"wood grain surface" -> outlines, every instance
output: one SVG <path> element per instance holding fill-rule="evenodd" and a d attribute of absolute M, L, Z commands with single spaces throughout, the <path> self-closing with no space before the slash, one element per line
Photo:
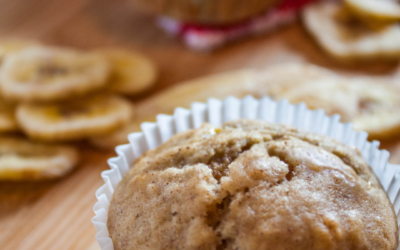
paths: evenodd
<path fill-rule="evenodd" d="M 153 19 L 136 11 L 128 1 L 116 0 L 60 0 L 56 1 L 44 0 L 0 0 L 0 38 L 14 37 L 40 40 L 48 44 L 67 46 L 85 49 L 92 49 L 104 46 L 114 46 L 141 51 L 155 61 L 160 71 L 159 80 L 154 88 L 132 101 L 138 101 L 179 82 L 209 74 L 249 67 L 261 68 L 273 64 L 285 62 L 301 62 L 305 61 L 329 68 L 343 73 L 395 78 L 400 75 L 399 65 L 395 62 L 364 65 L 341 65 L 329 59 L 308 36 L 298 22 L 279 30 L 273 34 L 254 37 L 231 45 L 214 53 L 199 53 L 187 50 L 179 42 L 165 34 L 154 25 Z M 115 152 L 97 151 L 82 143 L 82 163 L 75 171 L 61 180 L 35 183 L 26 182 L 22 183 L 0 182 L 0 249 L 99 249 L 94 238 L 96 231 L 90 220 L 94 214 L 92 208 L 96 201 L 95 190 L 101 186 L 103 182 L 100 176 L 101 171 L 107 169 L 106 161 Z M 381 145 L 392 153 L 390 163 L 400 163 L 400 138 Z"/>

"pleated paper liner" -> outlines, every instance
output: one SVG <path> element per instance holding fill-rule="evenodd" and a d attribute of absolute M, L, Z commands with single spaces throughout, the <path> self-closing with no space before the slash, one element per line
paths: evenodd
<path fill-rule="evenodd" d="M 176 107 L 173 116 L 158 114 L 156 123 L 145 123 L 141 124 L 142 132 L 133 133 L 128 136 L 129 144 L 117 146 L 116 151 L 118 156 L 107 160 L 111 170 L 103 171 L 101 175 L 105 184 L 96 191 L 97 202 L 94 206 L 95 216 L 91 219 L 97 231 L 96 238 L 102 250 L 114 250 L 113 244 L 108 232 L 107 225 L 108 208 L 115 188 L 121 179 L 125 175 L 136 158 L 140 157 L 145 151 L 156 148 L 175 134 L 184 131 L 195 128 L 199 128 L 202 124 L 207 122 L 217 127 L 228 121 L 240 119 L 256 119 L 274 123 L 289 125 L 302 130 L 324 135 L 331 137 L 341 142 L 358 148 L 375 173 L 394 206 L 399 222 L 400 198 L 399 192 L 400 188 L 400 165 L 388 164 L 389 151 L 378 149 L 379 141 L 367 142 L 367 132 L 354 131 L 351 123 L 339 123 L 340 115 L 326 116 L 323 110 L 309 110 L 304 103 L 293 105 L 286 100 L 277 102 L 267 97 L 257 100 L 250 96 L 243 99 L 229 97 L 224 100 L 210 99 L 205 103 L 193 103 L 190 110 Z"/>

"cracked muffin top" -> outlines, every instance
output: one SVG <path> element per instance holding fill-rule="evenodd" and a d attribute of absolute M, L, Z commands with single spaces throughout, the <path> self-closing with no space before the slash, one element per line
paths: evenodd
<path fill-rule="evenodd" d="M 258 121 L 239 120 L 226 123 L 219 129 L 207 124 L 198 129 L 178 134 L 156 149 L 147 152 L 135 161 L 132 167 L 115 189 L 109 210 L 107 227 L 115 249 L 129 249 L 152 250 L 156 249 L 237 250 L 288 250 L 336 250 L 351 249 L 396 250 L 398 245 L 398 234 L 397 219 L 389 199 L 369 166 L 356 149 L 324 136 L 299 131 L 292 128 Z"/>

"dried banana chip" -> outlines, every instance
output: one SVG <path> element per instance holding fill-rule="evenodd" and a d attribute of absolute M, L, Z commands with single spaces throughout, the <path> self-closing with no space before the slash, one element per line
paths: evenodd
<path fill-rule="evenodd" d="M 21 101 L 37 101 L 41 102 L 65 99 L 85 94 L 105 86 L 110 70 L 109 62 L 101 55 L 94 53 L 89 53 L 65 49 L 45 47 L 31 47 L 11 54 L 5 58 L 0 73 L 0 86 L 2 93 L 5 98 Z"/>
<path fill-rule="evenodd" d="M 157 73 L 156 67 L 149 59 L 142 55 L 134 52 L 118 49 L 106 49 L 98 51 L 110 60 L 112 66 L 111 75 L 109 82 L 109 89 L 117 93 L 128 95 L 132 95 L 140 93 L 146 90 L 153 85 L 156 79 Z"/>
<path fill-rule="evenodd" d="M 338 2 L 329 2 L 322 2 L 311 5 L 305 8 L 302 15 L 306 28 L 315 39 L 320 46 L 335 58 L 345 61 L 351 61 L 363 59 L 372 59 L 376 58 L 395 59 L 400 58 L 400 25 L 394 24 L 385 26 L 379 29 L 374 28 L 354 16 L 346 14 Z"/>
<path fill-rule="evenodd" d="M 316 80 L 292 86 L 284 91 L 278 92 L 271 91 L 271 95 L 274 95 L 276 99 L 281 99 L 286 98 L 292 103 L 305 102 L 310 109 L 323 109 L 328 115 L 341 114 L 341 122 L 353 122 L 355 130 L 364 130 L 369 133 L 370 139 L 386 139 L 400 133 L 400 88 L 362 78 L 347 79 L 336 77 Z"/>
<path fill-rule="evenodd" d="M 14 107 L 11 105 L 0 100 L 0 133 L 2 132 L 17 131 L 18 129 L 18 125 L 15 118 L 14 113 Z"/>
<path fill-rule="evenodd" d="M 0 65 L 6 56 L 10 54 L 25 48 L 38 45 L 38 42 L 29 40 L 11 39 L 5 39 L 0 41 Z"/>
<path fill-rule="evenodd" d="M 40 140 L 53 141 L 65 141 L 76 140 L 110 133 L 128 123 L 131 119 L 133 115 L 134 109 L 133 105 L 128 101 L 120 97 L 114 96 L 96 96 L 83 100 L 57 104 L 22 104 L 17 107 L 16 117 L 21 128 L 29 137 Z"/>
<path fill-rule="evenodd" d="M 0 136 L 0 180 L 31 180 L 52 179 L 62 177 L 73 169 L 78 164 L 78 153 L 74 147 L 52 144 L 45 144 L 29 141 L 20 137 Z"/>
<path fill-rule="evenodd" d="M 352 120 L 355 129 L 362 130 L 368 132 L 371 139 L 389 139 L 397 137 L 400 133 L 400 88 L 392 86 L 388 86 L 387 84 L 380 84 L 361 79 L 354 82 L 352 86 L 358 94 L 358 113 Z"/>
<path fill-rule="evenodd" d="M 398 1 L 390 0 L 345 0 L 344 2 L 355 14 L 365 18 L 371 18 L 376 20 L 389 21 L 396 21 L 400 20 L 400 4 Z"/>

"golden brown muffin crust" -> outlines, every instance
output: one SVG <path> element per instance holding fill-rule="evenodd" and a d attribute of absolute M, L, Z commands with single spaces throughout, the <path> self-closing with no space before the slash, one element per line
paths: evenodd
<path fill-rule="evenodd" d="M 327 137 L 303 132 L 280 125 L 273 125 L 258 121 L 240 120 L 224 124 L 222 128 L 215 128 L 207 124 L 198 129 L 180 133 L 155 150 L 149 151 L 139 158 L 117 187 L 110 205 L 107 227 L 115 249 L 156 249 L 253 250 L 257 249 L 278 250 L 290 249 L 297 250 L 354 250 L 358 249 L 397 250 L 398 238 L 397 219 L 392 206 L 375 175 L 357 150 Z"/>

